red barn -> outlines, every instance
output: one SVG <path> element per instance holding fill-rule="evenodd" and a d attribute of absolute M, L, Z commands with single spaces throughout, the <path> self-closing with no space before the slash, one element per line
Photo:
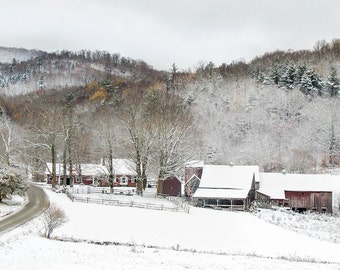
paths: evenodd
<path fill-rule="evenodd" d="M 193 161 L 189 163 L 188 163 L 185 168 L 184 180 L 185 184 L 184 189 L 185 194 L 187 197 L 191 197 L 196 191 L 199 186 L 202 175 L 203 169 L 204 164 L 203 161 Z"/>
<path fill-rule="evenodd" d="M 293 210 L 301 212 L 308 211 L 316 211 L 322 213 L 332 213 L 333 199 L 333 192 L 340 191 L 340 184 L 339 177 L 334 175 L 316 174 L 299 174 L 277 173 L 260 173 L 260 179 L 259 190 L 257 190 L 257 200 L 267 199 L 267 201 L 274 205 L 282 205 L 290 207 Z"/>
<path fill-rule="evenodd" d="M 173 176 L 169 176 L 163 181 L 162 188 L 162 195 L 171 196 L 181 196 L 181 190 L 182 186 L 181 182 L 177 177 Z"/>
<path fill-rule="evenodd" d="M 323 191 L 285 191 L 285 197 L 288 201 L 288 205 L 292 210 L 300 212 L 304 212 L 308 210 L 311 211 L 316 211 L 322 213 L 332 213 L 332 192 L 328 191 L 327 192 Z"/>

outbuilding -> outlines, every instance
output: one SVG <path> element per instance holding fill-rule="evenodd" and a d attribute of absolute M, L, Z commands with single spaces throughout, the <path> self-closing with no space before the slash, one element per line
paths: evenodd
<path fill-rule="evenodd" d="M 333 199 L 333 192 L 340 191 L 340 176 L 320 174 L 299 174 L 277 173 L 260 173 L 260 183 L 259 190 L 256 191 L 256 199 L 259 201 L 266 199 L 271 205 L 286 206 L 295 211 L 301 212 L 308 211 L 314 211 L 322 213 L 332 213 Z"/>
<path fill-rule="evenodd" d="M 219 208 L 228 208 L 231 210 L 245 210 L 249 208 L 251 203 L 255 198 L 255 184 L 258 180 L 259 174 L 259 170 L 258 166 L 236 166 L 232 165 L 204 165 L 202 171 L 202 177 L 198 188 L 194 194 L 193 198 L 197 206 Z"/>
<path fill-rule="evenodd" d="M 181 196 L 182 183 L 181 182 L 176 176 L 169 176 L 163 181 L 162 186 L 162 190 L 161 194 L 165 196 Z"/>

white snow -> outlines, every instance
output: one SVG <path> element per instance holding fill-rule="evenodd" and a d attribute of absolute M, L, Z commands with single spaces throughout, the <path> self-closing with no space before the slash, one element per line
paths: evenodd
<path fill-rule="evenodd" d="M 195 198 L 246 198 L 252 185 L 253 180 L 255 177 L 255 181 L 259 181 L 259 166 L 240 166 L 218 165 L 203 165 L 203 171 L 202 176 L 199 187 L 193 196 Z"/>
<path fill-rule="evenodd" d="M 340 192 L 340 176 L 333 174 L 293 174 L 271 173 L 260 173 L 260 187 L 259 191 L 264 194 L 269 195 L 273 199 L 284 199 L 285 195 L 284 190 L 294 191 L 329 191 L 333 192 L 333 205 L 336 203 L 337 193 Z"/>
<path fill-rule="evenodd" d="M 340 269 L 340 244 L 324 239 L 315 238 L 272 224 L 248 212 L 236 212 L 220 211 L 192 207 L 189 214 L 184 212 L 172 212 L 82 203 L 73 203 L 65 194 L 55 193 L 46 188 L 51 201 L 63 208 L 68 218 L 68 222 L 63 226 L 55 231 L 52 236 L 61 239 L 76 239 L 82 241 L 77 243 L 51 240 L 41 237 L 42 221 L 39 217 L 19 228 L 0 236 L 0 269 L 152 269 L 280 269 Z M 98 245 L 93 242 L 107 242 L 107 245 Z M 125 245 L 112 245 L 113 242 Z M 334 218 L 338 223 L 340 217 Z M 326 222 L 319 226 L 327 226 Z"/>
<path fill-rule="evenodd" d="M 3 203 L 0 204 L 0 220 L 5 217 L 13 213 L 23 207 L 26 202 L 27 197 L 20 196 L 15 194 L 10 196 L 12 197 L 9 199 L 5 199 L 4 198 Z"/>

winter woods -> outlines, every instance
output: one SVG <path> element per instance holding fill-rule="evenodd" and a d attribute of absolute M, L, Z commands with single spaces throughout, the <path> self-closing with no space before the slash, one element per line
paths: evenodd
<path fill-rule="evenodd" d="M 265 171 L 280 171 L 284 168 L 291 172 L 314 172 L 339 165 L 340 147 L 338 41 L 334 40 L 331 44 L 321 43 L 312 51 L 269 53 L 255 59 L 248 64 L 241 60 L 217 67 L 211 62 L 199 65 L 195 71 L 179 71 L 175 64 L 167 72 L 157 71 L 143 62 L 101 52 L 83 52 L 73 53 L 64 51 L 57 54 L 34 52 L 33 56 L 21 62 L 14 60 L 10 63 L 2 65 L 0 77 L 7 82 L 1 85 L 2 92 L 9 90 L 1 96 L 2 119 L 0 129 L 0 155 L 3 166 L 20 165 L 31 170 L 34 180 L 42 179 L 46 162 L 53 163 L 51 175 L 55 179 L 57 163 L 61 165 L 59 174 L 77 176 L 74 168 L 85 162 L 97 163 L 106 159 L 111 181 L 113 177 L 111 158 L 129 158 L 135 162 L 140 187 L 145 189 L 147 178 L 162 180 L 171 175 L 179 175 L 188 160 L 200 159 L 213 164 L 257 164 Z M 10 74 L 20 74 L 21 80 L 9 81 Z M 12 92 L 14 86 L 20 93 Z"/>

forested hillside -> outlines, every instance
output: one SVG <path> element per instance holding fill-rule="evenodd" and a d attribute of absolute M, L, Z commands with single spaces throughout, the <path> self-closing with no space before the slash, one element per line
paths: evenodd
<path fill-rule="evenodd" d="M 142 60 L 135 60 L 115 54 L 88 51 L 74 52 L 63 51 L 54 53 L 20 50 L 28 56 L 20 59 L 13 58 L 0 64 L 1 124 L 0 130 L 2 138 L 0 145 L 1 162 L 6 165 L 16 165 L 23 164 L 34 172 L 34 176 L 38 179 L 46 162 L 70 164 L 75 165 L 87 162 L 99 163 L 102 158 L 109 160 L 113 157 L 133 158 L 137 165 L 137 172 L 144 185 L 147 177 L 163 178 L 170 174 L 181 172 L 186 161 L 193 159 L 203 159 L 206 163 L 225 164 L 257 164 L 265 171 L 279 171 L 283 169 L 292 172 L 317 172 L 340 165 L 340 108 L 339 104 L 340 40 L 336 39 L 329 43 L 319 40 L 311 51 L 269 52 L 246 63 L 241 60 L 217 66 L 213 63 L 201 64 L 193 71 L 179 71 L 175 64 L 166 72 L 157 71 Z M 11 58 L 6 50 L 6 60 Z"/>

